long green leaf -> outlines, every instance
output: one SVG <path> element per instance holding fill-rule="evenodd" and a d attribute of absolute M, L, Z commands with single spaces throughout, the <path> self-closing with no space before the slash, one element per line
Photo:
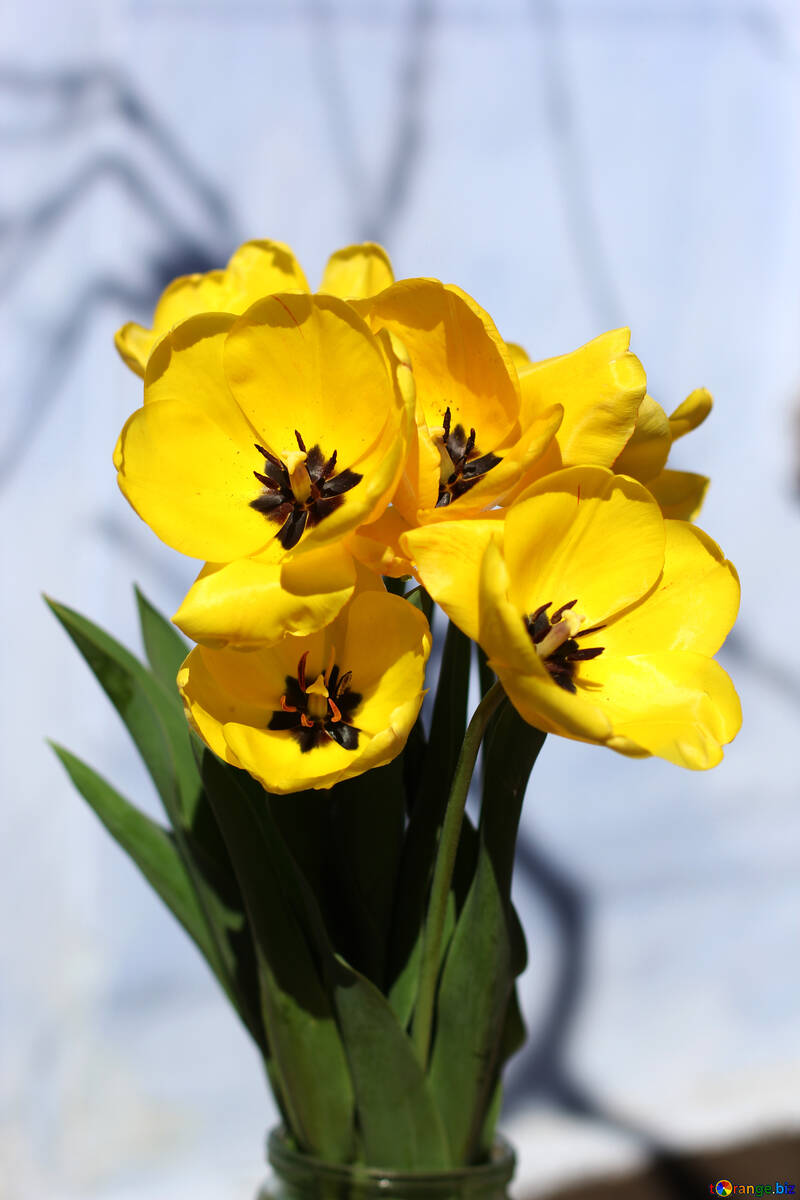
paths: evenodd
<path fill-rule="evenodd" d="M 208 795 L 228 849 L 240 885 L 256 945 L 262 1012 L 272 1057 L 274 1075 L 293 1134 L 303 1149 L 336 1163 L 349 1161 L 354 1145 L 353 1092 L 347 1061 L 329 997 L 297 907 L 302 902 L 292 895 L 293 863 L 269 811 L 268 798 L 260 789 L 254 789 L 245 773 L 224 763 L 207 750 L 203 754 L 203 776 Z"/>
<path fill-rule="evenodd" d="M 58 744 L 51 742 L 52 747 L 75 786 L 116 841 L 129 856 L 156 892 L 178 920 L 208 960 L 213 959 L 213 948 L 209 943 L 208 930 L 193 887 L 175 844 L 174 836 L 133 805 L 87 764 Z"/>
<path fill-rule="evenodd" d="M 176 845 L 208 930 L 202 947 L 212 969 L 264 1054 L 268 1052 L 254 1000 L 257 996 L 253 952 L 242 924 L 242 903 L 228 865 L 215 853 L 221 839 L 211 824 L 189 730 L 182 709 L 171 692 L 149 670 L 113 638 L 84 617 L 65 606 L 47 600 L 50 607 L 73 640 L 123 720 L 155 784 L 174 833 Z"/>
<path fill-rule="evenodd" d="M 528 778 L 545 736 L 525 723 L 506 701 L 495 716 L 484 743 L 484 781 L 477 866 L 472 886 L 456 926 L 442 973 L 436 1009 L 437 1026 L 430 1067 L 431 1084 L 456 1161 L 469 1163 L 491 1133 L 486 1122 L 497 1083 L 504 1033 L 513 1036 L 513 1010 L 509 1014 L 514 978 L 524 964 L 524 939 L 509 896 L 518 823 Z"/>
<path fill-rule="evenodd" d="M 391 1005 L 404 1025 L 410 1020 L 417 993 L 425 907 L 440 829 L 454 772 L 466 728 L 471 652 L 471 641 L 451 621 L 445 640 L 434 707 L 418 797 L 414 798 L 401 861 L 389 959 L 390 977 L 389 997 Z"/>
<path fill-rule="evenodd" d="M 161 681 L 180 706 L 180 700 L 176 685 L 176 678 L 179 668 L 189 652 L 189 646 L 177 629 L 154 607 L 137 586 L 135 592 L 139 617 L 146 657 L 153 675 Z"/>
<path fill-rule="evenodd" d="M 384 983 L 387 948 L 404 828 L 405 799 L 402 778 L 402 758 L 398 757 L 388 764 L 340 784 L 331 792 L 329 801 L 331 841 L 329 848 L 333 889 L 343 897 L 346 905 L 344 927 L 349 936 L 347 942 L 338 942 L 348 961 L 381 988 Z"/>
<path fill-rule="evenodd" d="M 428 1084 L 410 1040 L 384 996 L 372 983 L 337 956 L 334 993 L 335 1003 L 354 1083 L 364 1158 L 368 1166 L 418 1171 L 443 1169 L 451 1165 L 446 1139 Z"/>

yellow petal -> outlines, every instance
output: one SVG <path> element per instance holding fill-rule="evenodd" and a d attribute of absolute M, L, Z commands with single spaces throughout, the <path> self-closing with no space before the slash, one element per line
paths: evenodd
<path fill-rule="evenodd" d="M 619 329 L 604 334 L 569 354 L 532 364 L 520 374 L 523 423 L 554 403 L 562 404 L 565 415 L 558 436 L 562 465 L 586 464 L 610 467 L 621 453 L 633 432 L 638 411 L 646 390 L 646 377 L 640 362 L 629 350 L 629 329 Z"/>
<path fill-rule="evenodd" d="M 254 559 L 242 559 L 226 564 L 205 564 L 173 619 L 192 640 L 211 646 L 231 645 L 239 647 L 274 644 L 286 634 L 308 635 L 330 624 L 353 594 L 357 572 L 352 557 L 342 546 L 333 544 L 280 563 Z"/>
<path fill-rule="evenodd" d="M 382 247 L 374 243 L 363 243 L 346 247 L 334 253 L 328 260 L 319 290 L 346 300 L 368 298 L 382 291 L 393 283 L 394 277 L 389 257 Z"/>
<path fill-rule="evenodd" d="M 480 612 L 479 608 L 481 564 L 488 545 L 493 540 L 502 543 L 503 523 L 493 519 L 475 519 L 466 521 L 451 521 L 414 528 L 400 537 L 400 547 L 414 564 L 417 577 L 436 602 L 469 637 L 478 640 L 480 631 Z"/>
<path fill-rule="evenodd" d="M 657 651 L 686 650 L 712 655 L 719 649 L 736 619 L 740 594 L 739 580 L 735 569 L 712 539 L 698 528 L 681 521 L 667 520 L 665 524 L 666 536 L 664 571 L 655 588 L 640 603 L 609 621 L 604 629 L 582 641 L 583 646 L 603 645 L 609 654 L 649 654 Z"/>
<path fill-rule="evenodd" d="M 404 743 L 422 702 L 425 665 L 430 651 L 431 639 L 427 619 L 417 608 L 403 599 L 385 592 L 369 591 L 357 593 L 345 615 L 347 626 L 341 661 L 353 672 L 351 688 L 363 697 L 353 722 L 372 737 L 394 724 Z M 412 703 L 413 715 L 402 707 L 407 700 Z M 400 719 L 407 723 L 401 728 L 395 725 Z"/>
<path fill-rule="evenodd" d="M 506 348 L 511 359 L 519 374 L 528 369 L 531 364 L 530 356 L 521 345 L 511 342 L 506 342 Z"/>
<path fill-rule="evenodd" d="M 399 538 L 411 527 L 396 508 L 390 506 L 375 522 L 362 526 L 346 538 L 347 547 L 358 560 L 378 575 L 399 578 L 412 574 L 412 565 L 401 549 Z"/>
<path fill-rule="evenodd" d="M 163 541 L 188 556 L 224 563 L 255 553 L 274 537 L 266 518 L 248 506 L 261 490 L 252 470 L 263 465 L 254 452 L 248 427 L 232 403 L 227 428 L 218 423 L 219 409 L 209 416 L 190 400 L 175 399 L 148 403 L 130 417 L 122 432 L 117 455 L 119 462 L 118 486 L 137 512 Z"/>
<path fill-rule="evenodd" d="M 126 365 L 137 374 L 143 377 L 148 358 L 156 338 L 152 331 L 135 322 L 127 322 L 116 332 L 114 340 L 116 348 Z"/>
<path fill-rule="evenodd" d="M 741 709 L 737 694 L 727 674 L 713 659 L 693 652 L 675 650 L 627 657 L 605 654 L 582 665 L 594 699 L 611 718 L 615 735 L 608 745 L 617 748 L 614 738 L 621 739 L 620 747 L 625 753 L 630 743 L 680 766 L 700 771 L 715 766 L 722 758 L 722 746 L 734 738 L 741 725 Z"/>
<path fill-rule="evenodd" d="M 519 394 L 516 373 L 505 346 L 488 314 L 460 289 L 444 285 L 433 279 L 402 280 L 379 295 L 369 306 L 371 325 L 392 330 L 403 342 L 412 363 L 418 404 L 431 431 L 442 427 L 446 408 L 450 407 L 452 428 L 460 423 L 466 431 L 476 428 L 476 446 L 483 454 L 514 443 L 519 436 Z"/>
<path fill-rule="evenodd" d="M 262 240 L 244 243 L 234 253 L 225 269 L 181 277 L 173 281 L 162 295 L 156 307 L 153 324 L 154 333 L 159 337 L 175 324 L 194 314 L 215 311 L 241 313 L 257 299 L 274 292 L 308 292 L 309 288 L 303 273 L 290 249 L 281 243 Z"/>
<path fill-rule="evenodd" d="M 704 388 L 697 388 L 673 411 L 669 418 L 669 424 L 673 441 L 683 436 L 697 427 L 704 421 L 710 412 L 714 401 L 709 391 Z"/>
<path fill-rule="evenodd" d="M 630 476 L 645 483 L 660 473 L 666 463 L 671 443 L 670 424 L 662 407 L 649 395 L 645 395 L 638 412 L 633 434 L 614 464 L 614 469 L 617 473 Z"/>
<path fill-rule="evenodd" d="M 659 504 L 665 518 L 688 520 L 694 519 L 701 509 L 710 481 L 707 477 L 692 473 L 669 469 L 665 469 L 657 476 L 647 482 L 648 489 Z"/>
<path fill-rule="evenodd" d="M 379 344 L 362 321 L 345 302 L 326 296 L 283 295 L 266 298 L 253 305 L 233 326 L 225 347 L 225 369 L 233 394 L 268 448 L 278 455 L 298 449 L 294 431 L 298 429 L 307 446 L 319 444 L 327 454 L 338 449 L 337 469 L 356 466 L 375 444 L 396 408 L 392 383 Z"/>
<path fill-rule="evenodd" d="M 510 700 L 527 722 L 547 732 L 554 732 L 591 741 L 602 741 L 612 732 L 609 720 L 591 701 L 580 694 L 572 694 L 559 687 L 553 680 L 536 651 L 524 623 L 523 615 L 511 601 L 509 575 L 498 544 L 492 540 L 488 545 L 481 564 L 479 605 L 480 619 L 479 639 Z"/>
<path fill-rule="evenodd" d="M 564 469 L 535 483 L 506 514 L 505 557 L 509 569 L 511 600 L 521 613 L 530 613 L 543 604 L 552 603 L 554 609 L 575 599 L 588 627 L 601 622 L 643 596 L 659 577 L 664 561 L 664 526 L 660 511 L 647 490 L 637 482 L 598 467 Z"/>
<path fill-rule="evenodd" d="M 228 385 L 223 366 L 223 351 L 226 337 L 237 317 L 226 313 L 207 313 L 192 317 L 179 324 L 162 338 L 150 356 L 145 373 L 144 403 L 175 399 L 189 401 L 227 429 L 234 422 L 242 437 L 247 438 L 251 447 L 256 436 L 234 399 Z M 254 467 L 262 465 L 259 456 L 253 453 Z"/>

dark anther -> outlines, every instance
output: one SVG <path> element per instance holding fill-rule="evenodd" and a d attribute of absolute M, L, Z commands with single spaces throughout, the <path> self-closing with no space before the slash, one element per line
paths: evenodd
<path fill-rule="evenodd" d="M 264 470 L 252 472 L 266 490 L 254 500 L 250 502 L 250 506 L 281 526 L 276 536 L 284 549 L 289 550 L 296 546 L 307 528 L 312 528 L 343 504 L 343 495 L 357 485 L 364 476 L 350 469 L 335 474 L 337 455 L 336 449 L 327 460 L 319 445 L 315 444 L 308 452 L 299 431 L 294 430 L 300 451 L 306 454 L 305 468 L 308 474 L 309 486 L 308 495 L 302 500 L 295 495 L 288 470 L 283 462 L 259 444 L 255 447 L 265 460 Z"/>
<path fill-rule="evenodd" d="M 482 454 L 475 448 L 476 430 L 471 428 L 468 436 L 460 423 L 451 428 L 451 411 L 448 405 L 445 411 L 443 421 L 443 430 L 441 441 L 453 466 L 453 470 L 447 478 L 439 483 L 439 492 L 436 507 L 445 507 L 472 488 L 481 478 L 501 461 L 500 457 L 492 453 Z"/>
<path fill-rule="evenodd" d="M 352 717 L 362 698 L 362 694 L 349 690 L 352 672 L 348 671 L 340 676 L 338 665 L 334 663 L 328 673 L 326 684 L 328 695 L 322 715 L 309 711 L 309 697 L 307 689 L 306 664 L 308 656 L 307 651 L 298 662 L 297 677 L 285 676 L 285 693 L 281 697 L 280 710 L 273 711 L 267 729 L 289 731 L 298 743 L 302 754 L 332 741 L 350 751 L 358 748 L 359 730 L 352 723 Z"/>
<path fill-rule="evenodd" d="M 594 659 L 604 652 L 604 647 L 580 647 L 576 639 L 603 629 L 606 625 L 598 625 L 588 629 L 582 630 L 567 638 L 542 660 L 555 683 L 560 687 L 572 693 L 577 691 L 575 679 L 578 663 Z M 577 600 L 572 600 L 560 606 L 548 618 L 547 611 L 551 607 L 551 602 L 542 605 L 530 614 L 524 617 L 525 626 L 534 644 L 539 645 L 554 626 L 558 625 L 565 613 L 576 605 Z"/>

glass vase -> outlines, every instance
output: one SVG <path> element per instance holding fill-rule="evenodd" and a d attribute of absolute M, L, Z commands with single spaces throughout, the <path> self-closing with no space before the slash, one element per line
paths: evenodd
<path fill-rule="evenodd" d="M 268 1137 L 268 1157 L 273 1173 L 259 1193 L 258 1200 L 507 1200 L 507 1187 L 513 1174 L 516 1160 L 510 1144 L 497 1135 L 490 1160 L 480 1165 L 444 1170 L 417 1172 L 332 1164 L 293 1150 L 288 1143 L 283 1129 L 278 1127 Z"/>

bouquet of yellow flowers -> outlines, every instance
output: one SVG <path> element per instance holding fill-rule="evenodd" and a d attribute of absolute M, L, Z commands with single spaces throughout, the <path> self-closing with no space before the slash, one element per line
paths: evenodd
<path fill-rule="evenodd" d="M 666 465 L 672 444 L 707 417 L 712 398 L 700 388 L 668 415 L 650 395 L 626 329 L 606 333 L 571 353 L 536 363 L 501 337 L 488 314 L 461 289 L 430 279 L 395 280 L 386 253 L 370 243 L 334 253 L 314 294 L 287 246 L 257 240 L 240 247 L 224 270 L 174 280 L 156 306 L 152 329 L 129 323 L 116 334 L 122 359 L 144 379 L 143 404 L 126 422 L 114 453 L 119 485 L 128 502 L 165 543 L 204 564 L 170 624 L 139 595 L 146 665 L 83 617 L 58 604 L 52 606 L 122 716 L 155 782 L 168 823 L 153 822 L 68 751 L 56 748 L 74 783 L 197 944 L 261 1053 L 284 1122 L 271 1154 L 377 1172 L 440 1172 L 492 1162 L 503 1065 L 525 1039 L 514 983 L 525 964 L 525 941 L 510 897 L 515 838 L 527 780 L 547 732 L 699 770 L 714 766 L 741 723 L 739 702 L 729 678 L 713 658 L 735 619 L 739 598 L 737 573 L 711 539 L 693 523 L 709 481 Z M 464 808 L 480 750 L 480 819 L 474 826 Z M 469 719 L 466 705 L 474 657 L 482 699 Z M 430 666 L 434 605 L 445 634 Z M 426 686 L 433 694 L 429 721 L 420 717 Z"/>

